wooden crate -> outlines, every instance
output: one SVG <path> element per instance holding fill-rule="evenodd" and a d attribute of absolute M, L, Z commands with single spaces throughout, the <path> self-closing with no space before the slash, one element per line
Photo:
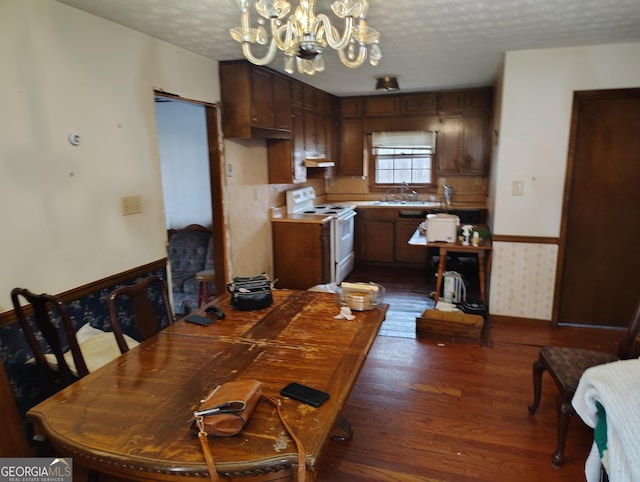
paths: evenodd
<path fill-rule="evenodd" d="M 479 315 L 468 314 L 461 312 L 449 312 L 427 309 L 422 315 L 416 318 L 416 333 L 419 338 L 425 338 L 438 341 L 482 343 L 482 335 L 484 324 L 484 318 Z"/>

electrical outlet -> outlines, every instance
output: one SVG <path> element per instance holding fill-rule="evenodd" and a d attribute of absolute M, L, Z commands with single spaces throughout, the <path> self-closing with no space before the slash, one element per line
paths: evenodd
<path fill-rule="evenodd" d="M 523 181 L 513 181 L 512 184 L 512 195 L 515 196 L 522 196 L 524 187 L 523 185 Z"/>
<path fill-rule="evenodd" d="M 122 214 L 126 216 L 127 215 L 137 214 L 142 212 L 141 199 L 139 195 L 135 195 L 131 196 L 123 196 L 121 199 Z"/>

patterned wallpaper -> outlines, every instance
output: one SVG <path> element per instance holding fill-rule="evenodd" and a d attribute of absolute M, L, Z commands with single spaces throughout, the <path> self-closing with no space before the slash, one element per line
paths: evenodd
<path fill-rule="evenodd" d="M 490 314 L 547 320 L 551 320 L 558 251 L 558 246 L 553 244 L 513 243 L 501 242 L 493 242 L 490 294 Z"/>

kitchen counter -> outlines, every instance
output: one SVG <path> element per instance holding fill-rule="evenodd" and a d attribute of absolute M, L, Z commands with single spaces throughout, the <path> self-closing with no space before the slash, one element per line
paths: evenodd
<path fill-rule="evenodd" d="M 486 205 L 479 203 L 454 203 L 448 207 L 443 207 L 440 202 L 432 201 L 408 201 L 404 202 L 400 201 L 392 201 L 388 202 L 376 200 L 374 201 L 360 201 L 336 202 L 336 204 L 355 204 L 357 208 L 399 208 L 404 209 L 408 208 L 423 209 L 450 210 L 471 210 L 486 209 Z"/>
<path fill-rule="evenodd" d="M 290 214 L 286 212 L 286 207 L 282 206 L 282 207 L 271 208 L 271 222 L 289 222 L 321 224 L 329 222 L 333 217 L 329 215 L 307 214 Z"/>

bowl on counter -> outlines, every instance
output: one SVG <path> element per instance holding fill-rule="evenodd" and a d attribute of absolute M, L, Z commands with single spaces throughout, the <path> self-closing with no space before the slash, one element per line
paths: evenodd
<path fill-rule="evenodd" d="M 365 311 L 373 308 L 384 301 L 384 287 L 376 283 L 370 282 L 343 282 L 337 287 L 336 294 L 337 301 L 340 305 L 349 307 L 352 311 Z"/>

